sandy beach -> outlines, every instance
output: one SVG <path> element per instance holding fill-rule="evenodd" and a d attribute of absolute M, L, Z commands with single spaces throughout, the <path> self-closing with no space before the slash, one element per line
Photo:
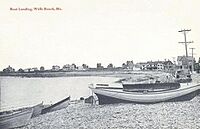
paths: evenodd
<path fill-rule="evenodd" d="M 200 128 L 200 95 L 190 101 L 184 102 L 172 102 L 153 104 L 146 105 L 138 104 L 122 104 L 100 105 L 96 105 L 86 104 L 82 101 L 74 103 L 69 104 L 71 105 L 65 109 L 50 113 L 31 119 L 30 124 L 22 128 L 23 129 L 70 129 L 75 128 L 84 129 L 95 128 L 93 129 L 100 128 L 100 129 L 107 128 L 138 128 L 136 129 L 150 128 L 154 129 L 167 128 L 165 129 L 171 128 L 173 129 L 178 128 L 182 129 L 184 128 L 191 129 L 195 129 Z"/>

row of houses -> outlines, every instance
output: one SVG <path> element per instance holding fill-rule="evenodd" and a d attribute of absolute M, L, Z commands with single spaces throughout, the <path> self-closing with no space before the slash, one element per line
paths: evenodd
<path fill-rule="evenodd" d="M 126 61 L 125 64 L 124 62 L 120 68 L 122 69 L 131 70 L 161 70 L 170 71 L 176 69 L 190 69 L 192 71 L 194 70 L 195 58 L 194 58 L 190 56 L 186 57 L 187 56 L 178 56 L 177 59 L 177 65 L 176 63 L 169 60 L 161 61 L 150 61 L 138 63 L 134 64 L 133 61 Z M 97 63 L 97 69 L 105 69 L 102 65 L 101 63 Z M 107 69 L 115 69 L 115 68 L 111 62 L 107 67 Z M 119 68 L 118 66 L 117 68 Z"/>
<path fill-rule="evenodd" d="M 61 67 L 57 65 L 53 65 L 51 69 L 46 71 L 54 71 L 52 72 L 61 71 L 67 71 L 82 70 L 87 70 L 89 68 L 88 65 L 84 64 L 81 65 L 83 66 L 77 66 L 74 64 L 68 64 L 64 65 L 63 67 Z M 45 71 L 45 70 L 43 66 L 39 68 L 41 69 L 39 70 L 35 68 L 31 68 L 29 71 L 29 72 L 36 71 Z"/>
<path fill-rule="evenodd" d="M 105 68 L 103 67 L 101 63 L 97 63 L 97 64 L 96 68 L 92 68 L 98 70 L 110 69 L 108 70 L 117 69 L 125 69 L 132 70 L 136 69 L 145 70 L 163 70 L 167 71 L 177 69 L 190 69 L 192 72 L 194 69 L 195 65 L 195 60 L 193 57 L 189 56 L 188 57 L 184 56 L 178 56 L 177 59 L 177 64 L 173 63 L 169 60 L 161 61 L 151 61 L 138 63 L 134 64 L 133 61 L 127 61 L 124 63 L 123 63 L 121 67 L 113 67 L 115 66 L 111 63 Z M 82 66 L 77 66 L 74 64 L 67 64 L 62 67 L 61 67 L 57 65 L 53 65 L 51 69 L 49 70 L 45 70 L 45 69 L 42 65 L 39 69 L 36 67 L 24 69 L 19 68 L 18 72 L 36 72 L 41 71 L 39 72 L 46 71 L 52 71 L 56 72 L 57 71 L 67 71 L 82 70 L 86 70 L 91 69 L 88 65 L 84 64 L 80 65 Z M 15 72 L 15 69 L 10 66 L 6 67 L 8 68 L 3 69 L 3 72 Z"/>
<path fill-rule="evenodd" d="M 53 65 L 51 71 L 68 71 L 81 70 L 88 70 L 89 68 L 89 66 L 85 64 L 80 65 L 82 66 L 77 66 L 74 64 L 68 64 L 64 65 L 61 69 L 61 67 L 57 65 Z"/>
<path fill-rule="evenodd" d="M 97 63 L 96 69 L 97 67 L 98 70 L 105 69 L 120 69 L 118 68 L 125 69 L 133 69 L 134 66 L 133 61 L 126 61 L 126 63 L 124 63 L 123 62 L 122 67 L 116 67 L 111 63 L 108 64 L 107 67 L 104 68 L 104 65 L 103 67 L 101 63 Z"/>
<path fill-rule="evenodd" d="M 141 63 L 137 63 L 136 66 L 137 67 L 141 69 L 142 70 L 165 70 L 169 71 L 167 70 L 182 69 L 190 69 L 190 71 L 193 71 L 194 69 L 195 62 L 195 58 L 194 58 L 190 56 L 186 57 L 187 56 L 178 56 L 177 59 L 177 64 L 176 64 L 169 60 L 165 61 L 167 60 L 163 61 L 150 61 Z"/>
<path fill-rule="evenodd" d="M 141 63 L 137 63 L 135 67 L 140 68 L 142 70 L 172 70 L 176 67 L 175 66 L 172 62 L 173 61 L 167 60 L 169 61 L 150 61 Z"/>
<path fill-rule="evenodd" d="M 16 72 L 21 72 L 19 73 L 26 72 L 39 72 L 50 71 L 54 72 L 59 71 L 66 71 L 81 70 L 85 70 L 89 69 L 88 65 L 84 64 L 81 66 L 77 66 L 74 64 L 69 65 L 71 64 L 69 64 L 64 65 L 63 67 L 61 67 L 57 65 L 53 65 L 51 69 L 47 70 L 45 70 L 44 66 L 42 66 L 39 68 L 36 67 L 23 69 L 21 68 L 17 71 L 9 65 L 7 68 L 3 69 L 3 72 L 7 73 Z"/>
<path fill-rule="evenodd" d="M 133 70 L 134 66 L 134 65 L 133 61 L 126 61 L 126 63 L 123 63 L 121 67 L 116 67 L 111 63 L 108 64 L 107 67 L 104 68 L 104 65 L 103 67 L 101 63 L 97 63 L 96 69 L 99 70 L 103 70 L 108 69 L 106 70 L 120 69 L 124 69 Z"/>

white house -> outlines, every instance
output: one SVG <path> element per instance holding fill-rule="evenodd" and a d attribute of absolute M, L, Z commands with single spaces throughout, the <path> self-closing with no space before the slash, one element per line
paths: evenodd
<path fill-rule="evenodd" d="M 157 70 L 163 70 L 164 69 L 164 65 L 163 62 L 159 61 L 156 63 Z"/>
<path fill-rule="evenodd" d="M 52 66 L 52 69 L 50 70 L 55 71 L 59 71 L 60 70 L 60 66 L 56 65 Z"/>
<path fill-rule="evenodd" d="M 195 60 L 193 57 L 189 56 L 188 57 L 184 56 L 178 56 L 177 60 L 178 66 L 180 69 L 188 69 L 192 70 L 193 68 L 193 64 Z"/>
<path fill-rule="evenodd" d="M 65 71 L 76 70 L 76 65 L 75 64 L 69 65 L 71 64 L 67 64 L 63 66 L 62 70 Z"/>

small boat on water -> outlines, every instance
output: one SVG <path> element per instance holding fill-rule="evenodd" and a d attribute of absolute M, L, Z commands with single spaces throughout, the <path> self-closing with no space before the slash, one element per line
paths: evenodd
<path fill-rule="evenodd" d="M 199 92 L 200 88 L 200 84 L 190 83 L 159 83 L 162 85 L 154 84 L 156 83 L 152 84 L 143 84 L 143 88 L 139 89 L 138 84 L 131 85 L 125 84 L 123 88 L 117 87 L 88 87 L 97 95 L 99 103 L 100 104 L 104 104 L 123 103 L 140 103 L 145 104 L 162 102 L 171 101 L 185 101 L 190 100 L 196 96 Z M 150 86 L 149 90 L 148 88 L 147 90 L 146 86 Z M 168 88 L 162 88 L 166 86 Z M 135 85 L 135 88 L 132 87 Z"/>
<path fill-rule="evenodd" d="M 29 109 L 22 110 L 7 114 L 1 114 L 0 117 L 0 129 L 7 129 L 19 127 L 22 127 L 28 124 L 31 118 L 33 112 L 33 108 L 29 108 Z"/>
<path fill-rule="evenodd" d="M 70 103 L 70 96 L 54 104 L 42 109 L 42 114 L 43 114 L 54 111 L 62 109 L 67 107 Z"/>

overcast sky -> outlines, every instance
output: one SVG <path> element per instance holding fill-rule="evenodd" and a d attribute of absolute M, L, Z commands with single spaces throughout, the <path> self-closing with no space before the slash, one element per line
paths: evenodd
<path fill-rule="evenodd" d="M 44 66 L 49 69 L 53 65 L 61 65 L 74 63 L 78 65 L 85 63 L 95 68 L 97 62 L 101 62 L 105 66 L 112 62 L 115 66 L 121 66 L 122 63 L 128 60 L 133 60 L 134 63 L 152 60 L 161 60 L 168 59 L 172 60 L 179 55 L 185 55 L 185 49 L 183 44 L 179 44 L 180 41 L 184 41 L 183 33 L 177 32 L 182 29 L 191 29 L 192 31 L 187 34 L 188 41 L 195 41 L 187 47 L 194 47 L 195 56 L 196 58 L 200 56 L 200 1 L 198 0 L 97 0 L 26 0 L 0 0 L 0 7 L 0 70 L 10 65 L 16 69 L 23 68 Z M 51 11 L 15 11 L 9 9 L 11 8 L 33 8 L 35 7 L 60 8 L 63 10 Z M 189 48 L 189 55 L 192 52 Z"/>

